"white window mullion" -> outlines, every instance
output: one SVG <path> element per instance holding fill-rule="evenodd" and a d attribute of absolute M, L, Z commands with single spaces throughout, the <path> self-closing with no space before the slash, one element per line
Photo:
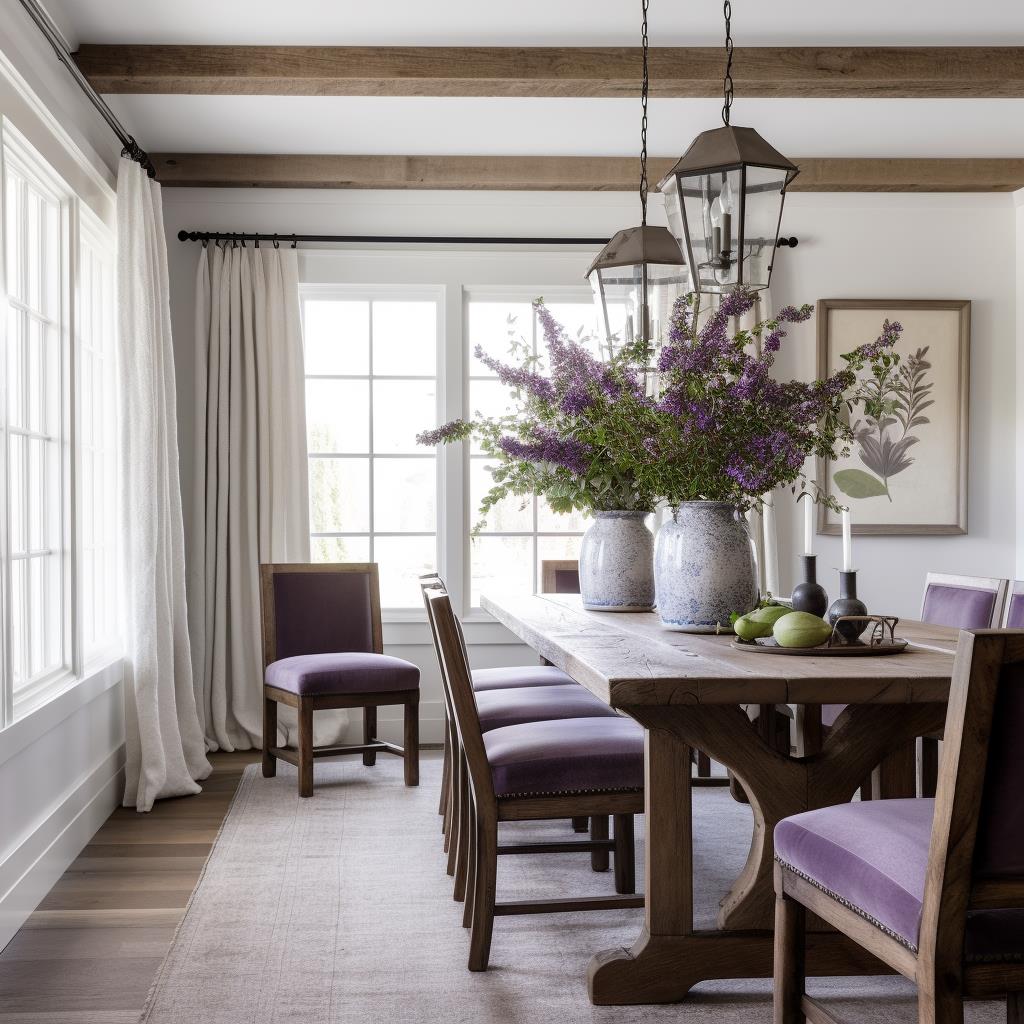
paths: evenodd
<path fill-rule="evenodd" d="M 466 556 L 466 482 L 464 444 L 457 446 L 441 446 L 438 460 L 439 486 L 439 503 L 438 508 L 440 541 L 438 570 L 448 585 L 453 607 L 463 614 L 468 610 L 468 560 Z M 438 422 L 443 423 L 466 416 L 467 391 L 464 354 L 464 299 L 462 285 L 450 284 L 445 286 L 443 308 L 443 324 L 439 332 L 439 401 Z"/>

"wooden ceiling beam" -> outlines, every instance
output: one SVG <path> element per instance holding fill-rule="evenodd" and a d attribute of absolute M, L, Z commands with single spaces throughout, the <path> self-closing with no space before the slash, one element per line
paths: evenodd
<path fill-rule="evenodd" d="M 631 191 L 637 188 L 639 164 L 635 158 L 613 157 L 509 156 L 428 156 L 221 154 L 151 154 L 160 182 L 169 187 L 268 187 L 295 188 L 586 191 Z M 801 171 L 790 191 L 831 192 L 1002 192 L 1024 188 L 1024 159 L 952 159 L 796 158 Z M 663 157 L 649 160 L 650 181 L 656 182 L 674 162 Z"/>
<path fill-rule="evenodd" d="M 135 45 L 83 44 L 75 56 L 79 66 L 99 93 L 245 95 L 499 97 L 635 97 L 639 89 L 641 50 L 633 47 L 386 47 Z M 738 97 L 969 97 L 1024 97 L 1024 47 L 739 47 L 735 52 L 733 75 Z M 654 47 L 650 54 L 651 95 L 662 97 L 719 97 L 722 89 L 723 57 L 721 48 Z"/>

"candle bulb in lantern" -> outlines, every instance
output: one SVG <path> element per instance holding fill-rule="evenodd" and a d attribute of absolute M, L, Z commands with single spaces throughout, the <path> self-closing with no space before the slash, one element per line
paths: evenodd
<path fill-rule="evenodd" d="M 804 503 L 804 555 L 813 555 L 814 509 L 814 504 L 809 495 L 805 495 L 803 499 Z"/>
<path fill-rule="evenodd" d="M 852 555 L 852 541 L 850 512 L 848 508 L 842 509 L 842 532 L 843 554 L 843 572 L 849 572 L 853 571 Z"/>

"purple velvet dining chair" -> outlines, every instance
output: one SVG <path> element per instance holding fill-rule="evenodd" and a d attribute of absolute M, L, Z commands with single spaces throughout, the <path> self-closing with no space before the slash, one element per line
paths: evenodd
<path fill-rule="evenodd" d="M 375 563 L 283 564 L 261 565 L 261 597 L 264 661 L 263 776 L 276 776 L 276 762 L 279 758 L 298 767 L 300 797 L 313 795 L 313 761 L 317 757 L 362 753 L 364 766 L 374 766 L 377 753 L 391 753 L 403 758 L 406 786 L 419 785 L 418 743 L 419 669 L 415 664 L 383 654 L 378 568 Z M 363 744 L 317 746 L 313 742 L 313 715 L 315 711 L 342 708 L 363 709 Z M 404 746 L 400 746 L 377 737 L 377 707 L 399 705 L 404 709 Z M 278 704 L 295 707 L 298 717 L 297 752 L 278 745 Z"/>
<path fill-rule="evenodd" d="M 1009 589 L 1002 625 L 1006 628 L 1024 628 L 1024 581 L 1012 581 L 1009 585 Z"/>
<path fill-rule="evenodd" d="M 925 589 L 922 603 L 921 622 L 961 629 L 995 628 L 1001 624 L 1008 583 L 1006 579 L 933 573 L 926 575 Z M 931 797 L 935 796 L 939 757 L 938 748 L 941 736 L 920 737 L 918 759 L 920 796 Z"/>
<path fill-rule="evenodd" d="M 797 814 L 778 823 L 774 834 L 776 902 L 774 1024 L 803 1024 L 805 1017 L 821 1024 L 836 1019 L 805 992 L 806 915 L 809 911 L 917 985 L 919 1023 L 963 1024 L 963 1000 L 1005 998 L 1009 1024 L 1024 1023 L 1024 801 L 1024 748 L 1018 740 L 1024 728 L 1024 630 L 972 630 L 961 633 L 953 673 L 936 798 L 850 803 Z"/>

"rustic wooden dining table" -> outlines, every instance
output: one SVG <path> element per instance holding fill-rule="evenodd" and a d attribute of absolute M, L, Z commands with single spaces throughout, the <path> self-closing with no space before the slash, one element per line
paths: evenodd
<path fill-rule="evenodd" d="M 644 928 L 631 947 L 596 952 L 587 971 L 590 997 L 594 1004 L 643 1004 L 679 1001 L 701 980 L 772 976 L 773 955 L 773 832 L 777 821 L 798 812 L 849 801 L 864 778 L 895 751 L 908 749 L 915 737 L 942 731 L 958 631 L 914 622 L 900 621 L 896 633 L 911 642 L 904 653 L 874 657 L 773 656 L 732 648 L 733 636 L 684 634 L 663 629 L 656 614 L 585 612 L 577 596 L 484 597 L 481 606 L 544 658 L 573 676 L 605 702 L 636 720 L 645 729 L 646 889 Z M 743 786 L 753 813 L 753 835 L 747 862 L 720 906 L 717 929 L 695 930 L 691 789 L 691 749 L 701 750 L 730 770 Z M 809 705 L 848 704 L 818 751 L 803 757 L 784 753 L 753 728 L 742 706 Z M 812 975 L 880 974 L 885 967 L 825 925 L 808 935 L 807 970 Z"/>

